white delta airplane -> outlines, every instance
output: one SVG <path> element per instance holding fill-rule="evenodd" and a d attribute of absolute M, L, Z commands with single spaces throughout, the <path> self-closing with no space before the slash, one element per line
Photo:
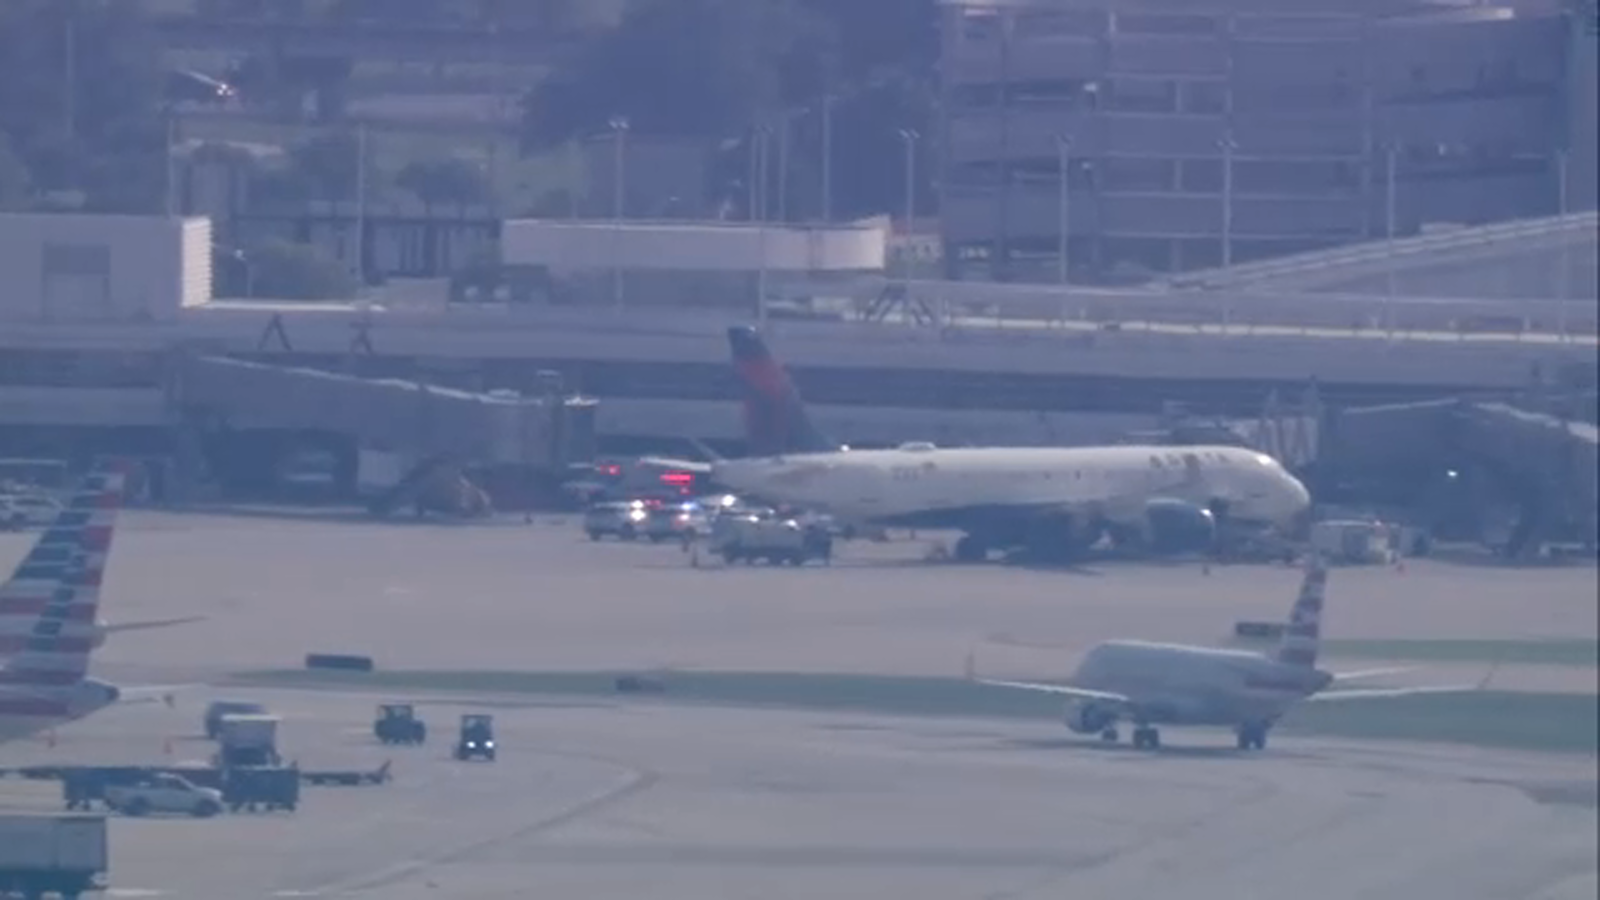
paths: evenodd
<path fill-rule="evenodd" d="M 1155 750 L 1161 745 L 1157 725 L 1223 726 L 1235 730 L 1239 750 L 1265 749 L 1268 729 L 1295 704 L 1475 691 L 1486 687 L 1494 668 L 1477 684 L 1398 688 L 1326 690 L 1335 683 L 1399 673 L 1410 669 L 1394 668 L 1334 673 L 1316 668 L 1327 575 L 1325 564 L 1315 556 L 1308 559 L 1304 580 L 1278 647 L 1273 653 L 1125 640 L 1106 641 L 1090 649 L 1067 684 L 978 679 L 970 653 L 967 660 L 968 679 L 991 686 L 1048 693 L 1066 698 L 1065 725 L 1076 734 L 1098 734 L 1107 742 L 1118 741 L 1117 722 L 1131 721 L 1133 746 Z"/>
<path fill-rule="evenodd" d="M 938 448 L 928 443 L 909 443 L 893 449 L 853 450 L 828 442 L 813 425 L 792 382 L 753 327 L 739 326 L 728 329 L 734 364 L 745 391 L 745 424 L 751 457 L 705 463 L 658 461 L 705 472 L 722 487 L 771 501 L 822 511 L 850 524 L 957 529 L 965 533 L 955 546 L 956 559 L 977 562 L 995 551 L 1021 550 L 1035 559 L 1070 560 L 1103 537 L 1161 554 L 1211 550 L 1224 523 L 1233 528 L 1298 529 L 1309 513 L 1311 498 L 1305 486 L 1271 457 L 1248 448 L 1220 445 L 1191 446 L 1129 445 L 1085 447 Z"/>
<path fill-rule="evenodd" d="M 31 736 L 92 714 L 118 702 L 172 701 L 173 686 L 121 687 L 87 676 L 91 653 L 104 639 L 105 632 L 97 617 L 101 589 L 118 512 L 123 504 L 128 467 L 116 462 L 98 466 L 83 479 L 69 501 L 0 590 L 0 634 L 6 637 L 8 652 L 0 664 L 0 743 Z"/>

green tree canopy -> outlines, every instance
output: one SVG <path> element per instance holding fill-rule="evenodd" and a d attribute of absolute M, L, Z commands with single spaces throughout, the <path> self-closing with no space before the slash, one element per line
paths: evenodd
<path fill-rule="evenodd" d="M 477 204 L 487 202 L 492 189 L 482 167 L 462 159 L 448 158 L 413 161 L 402 168 L 396 177 L 396 184 L 412 193 L 429 206 L 440 204 Z"/>
<path fill-rule="evenodd" d="M 138 5 L 104 0 L 5 0 L 0 3 L 0 129 L 15 156 L 27 170 L 33 191 L 82 191 L 90 208 L 113 211 L 150 212 L 161 208 L 165 185 L 166 126 L 162 108 L 164 70 Z"/>
<path fill-rule="evenodd" d="M 790 187 L 816 181 L 822 149 L 820 120 L 816 112 L 824 95 L 835 97 L 832 157 L 836 214 L 849 215 L 897 210 L 904 200 L 902 127 L 931 135 L 934 122 L 934 64 L 937 54 L 937 6 L 929 0 L 638 0 L 618 27 L 590 44 L 531 92 L 525 102 L 525 144 L 536 149 L 603 132 L 612 116 L 625 116 L 634 134 L 747 140 L 753 126 L 787 116 L 792 123 Z M 719 193 L 738 191 L 746 149 L 738 145 L 723 166 Z M 924 209 L 932 199 L 930 166 L 919 165 L 918 192 Z M 790 208 L 799 215 L 816 214 L 816 192 L 808 190 Z"/>

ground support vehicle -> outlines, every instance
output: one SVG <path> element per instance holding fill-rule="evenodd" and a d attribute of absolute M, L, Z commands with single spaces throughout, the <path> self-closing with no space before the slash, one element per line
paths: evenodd
<path fill-rule="evenodd" d="M 384 784 L 392 780 L 391 763 L 387 761 L 374 770 L 300 770 L 300 778 L 302 782 L 317 786 L 372 786 Z"/>
<path fill-rule="evenodd" d="M 480 714 L 467 714 L 462 716 L 459 734 L 454 753 L 454 758 L 460 761 L 472 759 L 482 759 L 488 761 L 496 761 L 497 749 L 494 737 L 492 716 Z"/>
<path fill-rule="evenodd" d="M 426 738 L 426 724 L 416 717 L 414 707 L 409 704 L 385 704 L 380 706 L 373 728 L 375 737 L 383 744 L 405 744 L 420 745 L 424 743 Z"/>
<path fill-rule="evenodd" d="M 13 896 L 36 898 L 53 893 L 67 900 L 76 900 L 85 894 L 103 890 L 109 866 L 107 831 L 104 816 L 0 815 L 0 897 Z"/>
<path fill-rule="evenodd" d="M 711 528 L 710 549 L 727 563 L 765 561 L 774 565 L 786 563 L 797 566 L 814 559 L 831 560 L 833 538 L 826 528 L 803 523 L 797 519 L 756 512 L 742 512 L 717 516 Z"/>

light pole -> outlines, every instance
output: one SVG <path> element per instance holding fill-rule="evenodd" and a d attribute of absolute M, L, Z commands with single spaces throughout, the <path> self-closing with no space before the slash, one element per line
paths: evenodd
<path fill-rule="evenodd" d="M 766 125 L 758 125 L 752 131 L 752 218 L 756 219 L 757 241 L 757 297 L 756 310 L 758 324 L 764 326 L 766 322 L 767 304 L 766 210 L 768 137 L 771 129 Z"/>
<path fill-rule="evenodd" d="M 779 222 L 787 222 L 787 190 L 789 178 L 789 161 L 791 126 L 791 116 L 787 114 L 780 119 L 778 126 L 778 140 L 777 181 L 776 185 L 777 197 L 777 210 L 776 217 Z"/>
<path fill-rule="evenodd" d="M 898 134 L 904 143 L 905 157 L 904 175 L 905 179 L 905 241 L 902 248 L 903 277 L 906 302 L 910 301 L 910 289 L 913 278 L 911 246 L 914 232 L 915 208 L 915 172 L 917 131 L 910 129 L 899 129 Z"/>
<path fill-rule="evenodd" d="M 821 218 L 824 224 L 831 223 L 832 197 L 832 124 L 833 106 L 836 98 L 831 94 L 823 96 L 821 103 L 821 208 Z"/>
<path fill-rule="evenodd" d="M 1394 321 L 1394 305 L 1396 289 L 1396 273 L 1397 259 L 1395 243 L 1397 236 L 1397 169 L 1398 147 L 1396 143 L 1391 142 L 1385 145 L 1385 224 L 1386 260 L 1385 270 L 1386 300 L 1385 311 L 1386 327 L 1392 336 Z"/>
<path fill-rule="evenodd" d="M 1069 253 L 1070 249 L 1070 155 L 1072 144 L 1072 138 L 1061 133 L 1055 137 L 1058 154 L 1058 177 L 1059 181 L 1058 202 L 1058 282 L 1064 286 L 1069 283 L 1070 269 Z"/>
<path fill-rule="evenodd" d="M 368 278 L 366 245 L 367 241 L 367 176 L 368 156 L 366 123 L 358 125 L 356 155 L 356 214 L 356 266 L 359 289 L 365 289 Z"/>
<path fill-rule="evenodd" d="M 629 120 L 625 116 L 616 115 L 609 119 L 608 126 L 612 133 L 614 154 L 613 163 L 613 226 L 612 251 L 613 301 L 616 309 L 620 314 L 624 305 L 624 291 L 620 251 L 622 223 L 625 212 L 625 139 L 630 126 Z"/>
<path fill-rule="evenodd" d="M 1232 266 L 1233 255 L 1234 179 L 1234 154 L 1238 146 L 1231 133 L 1218 140 L 1218 145 L 1222 155 L 1222 230 L 1221 243 L 1222 265 L 1225 269 Z"/>
<path fill-rule="evenodd" d="M 1564 343 L 1567 339 L 1567 308 L 1570 289 L 1570 242 L 1562 241 L 1557 276 L 1558 324 L 1558 340 Z M 1569 151 L 1564 147 L 1556 150 L 1557 206 L 1558 214 L 1564 217 L 1568 212 L 1568 169 Z"/>

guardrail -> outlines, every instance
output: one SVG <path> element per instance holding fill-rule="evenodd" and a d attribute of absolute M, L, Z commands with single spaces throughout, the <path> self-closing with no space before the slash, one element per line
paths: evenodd
<path fill-rule="evenodd" d="M 1571 233 L 1572 237 L 1594 236 L 1600 215 L 1593 211 L 1534 219 L 1524 219 L 1451 231 L 1400 238 L 1393 241 L 1369 241 L 1345 247 L 1228 267 L 1186 273 L 1157 281 L 1156 285 L 1183 290 L 1207 290 L 1239 285 L 1248 281 L 1376 262 L 1385 262 L 1449 250 L 1467 250 L 1488 245 Z"/>
<path fill-rule="evenodd" d="M 1268 334 L 1442 339 L 1500 337 L 1514 340 L 1595 341 L 1600 334 L 1600 309 L 1594 299 L 1513 301 L 1495 299 L 1395 297 L 1350 294 L 1234 291 L 1218 292 L 1114 291 L 942 281 L 905 283 L 873 278 L 851 286 L 852 316 L 946 325 L 1010 327 L 1129 329 L 1200 332 L 1241 335 Z"/>

